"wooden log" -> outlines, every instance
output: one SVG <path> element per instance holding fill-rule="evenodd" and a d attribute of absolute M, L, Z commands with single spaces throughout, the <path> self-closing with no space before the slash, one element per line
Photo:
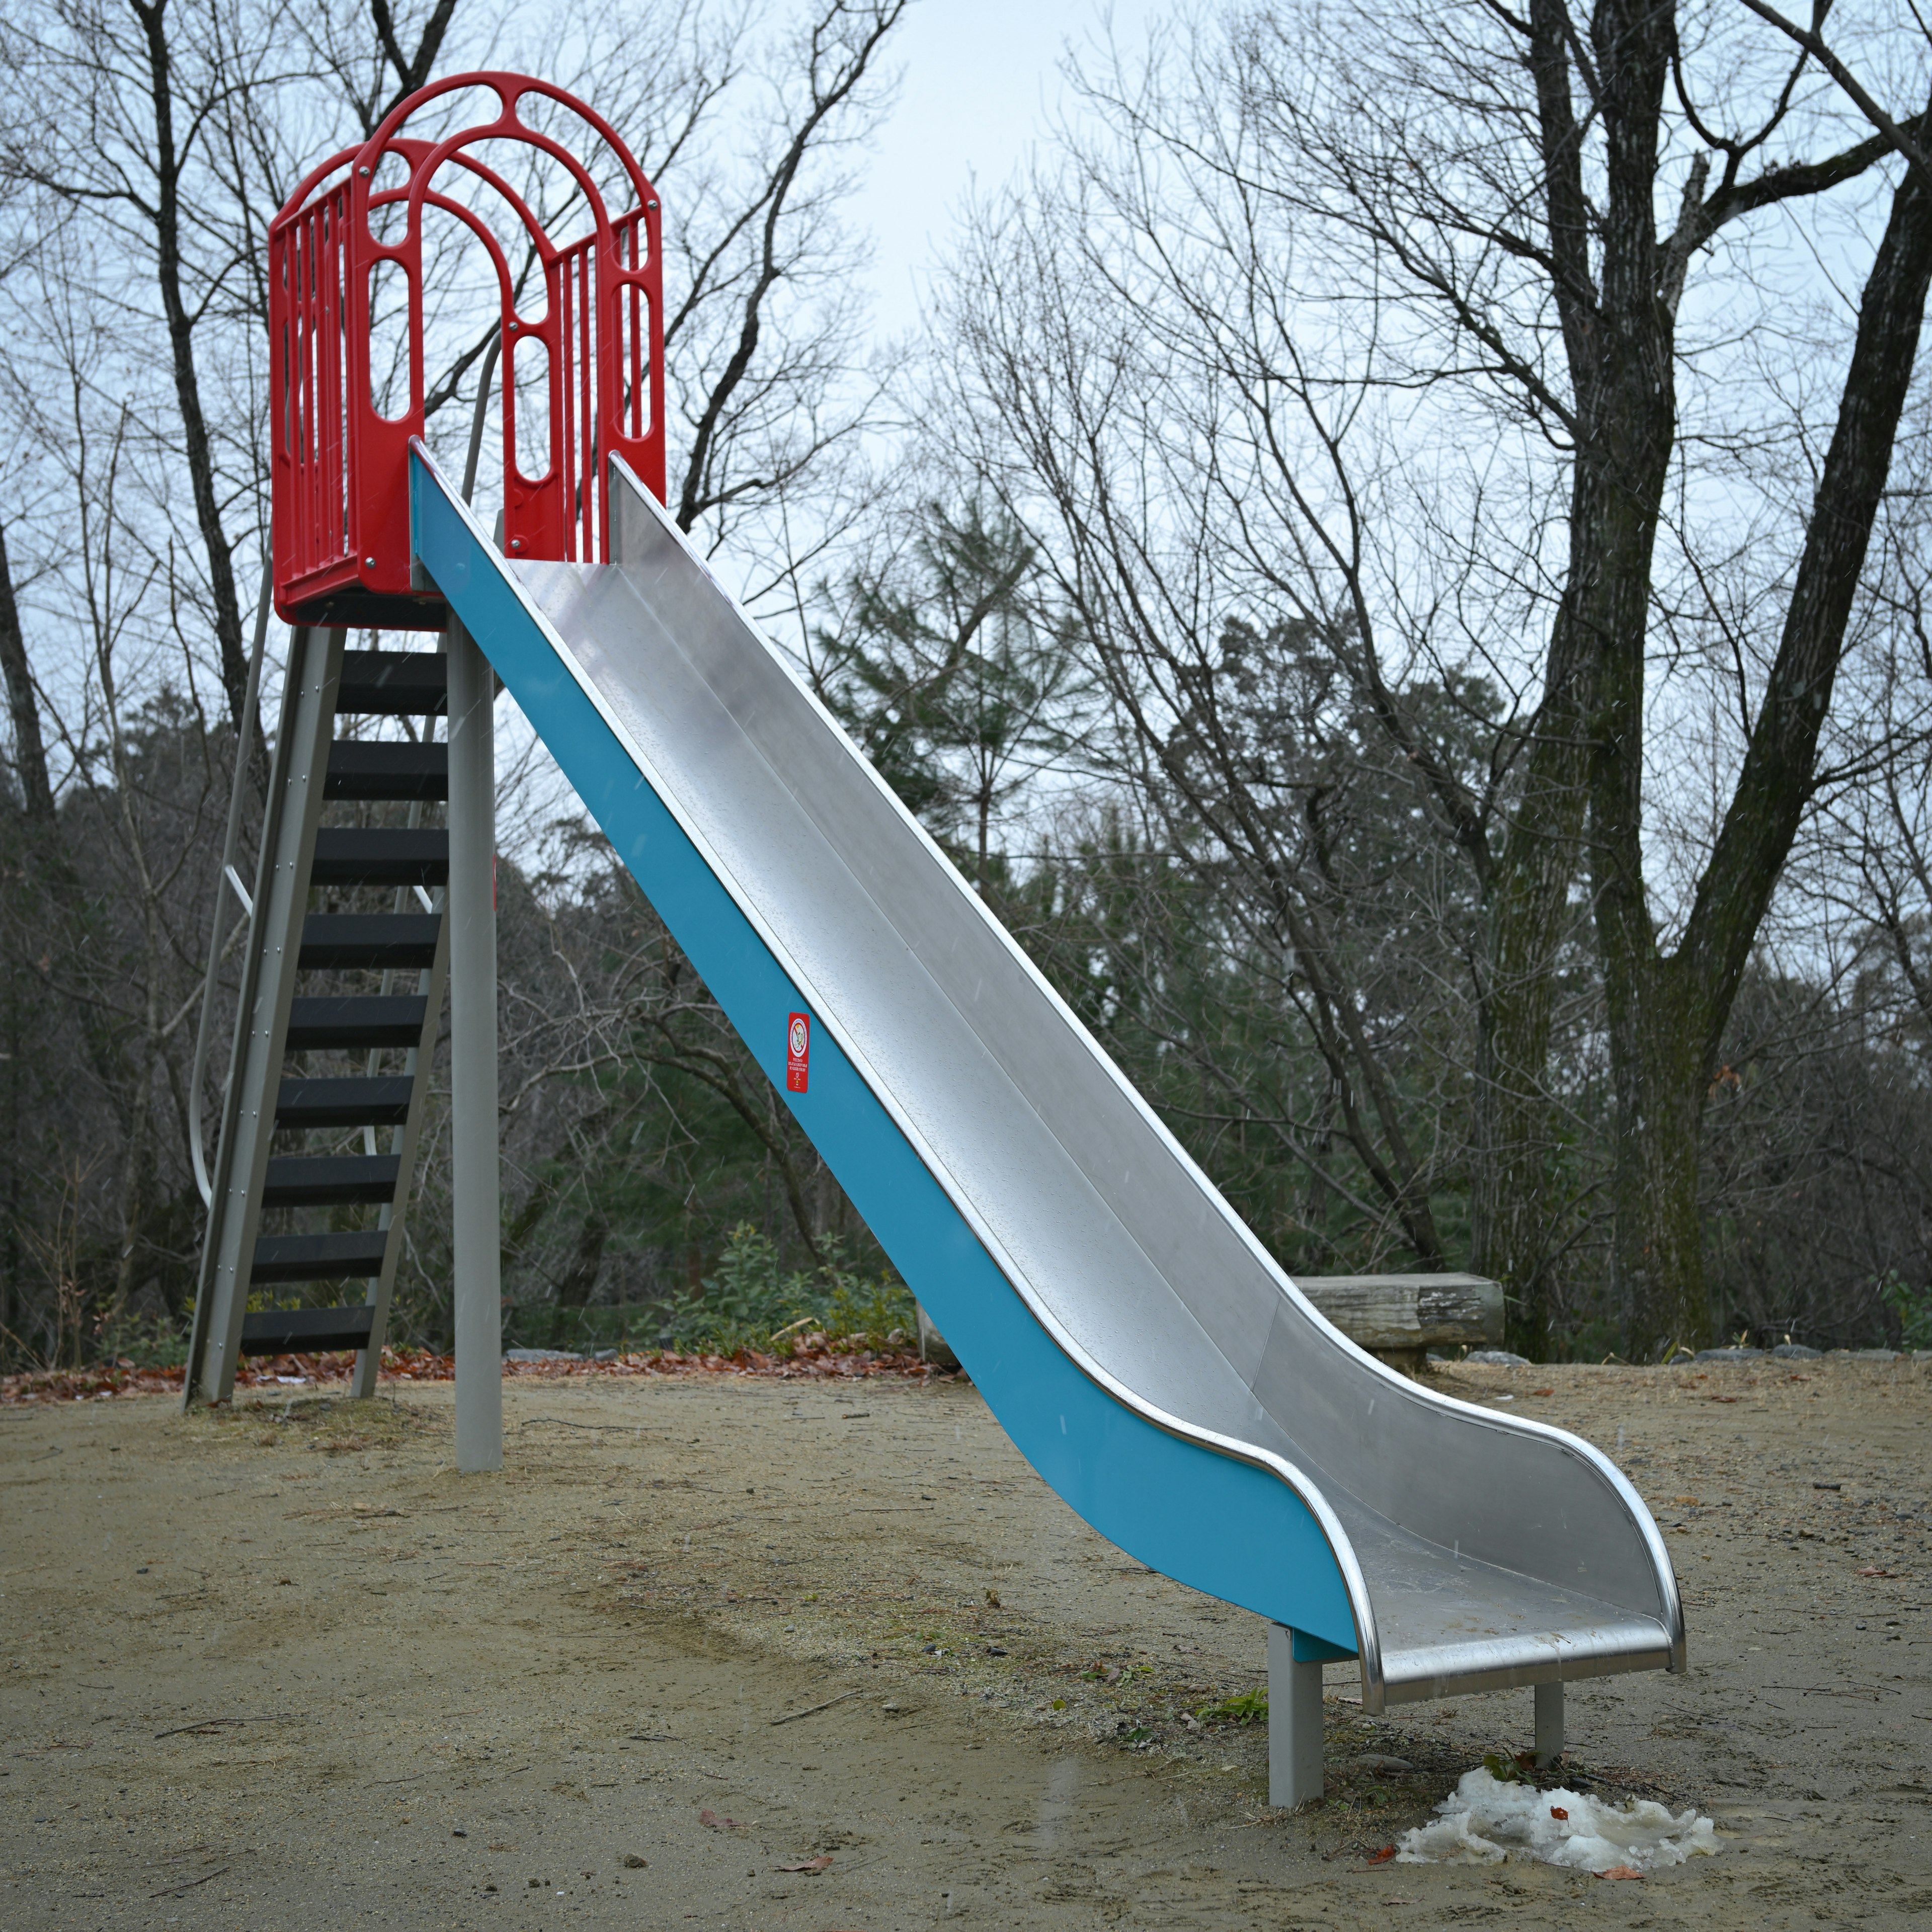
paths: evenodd
<path fill-rule="evenodd" d="M 1323 1316 L 1353 1341 L 1394 1365 L 1416 1372 L 1432 1348 L 1496 1346 L 1504 1335 L 1504 1298 L 1500 1283 L 1472 1274 L 1440 1274 L 1295 1277 L 1295 1284 Z"/>

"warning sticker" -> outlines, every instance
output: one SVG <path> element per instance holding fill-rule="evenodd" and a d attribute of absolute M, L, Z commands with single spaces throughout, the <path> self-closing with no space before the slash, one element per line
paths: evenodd
<path fill-rule="evenodd" d="M 787 1090 L 802 1094 L 808 1090 L 810 1036 L 810 1018 L 806 1013 L 794 1012 L 788 1016 L 787 1042 Z"/>

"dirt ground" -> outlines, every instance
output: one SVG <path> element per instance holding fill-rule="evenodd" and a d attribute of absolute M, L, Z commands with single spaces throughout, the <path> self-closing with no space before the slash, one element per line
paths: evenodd
<path fill-rule="evenodd" d="M 1570 1781 L 1695 1805 L 1718 1821 L 1721 1853 L 1633 1883 L 1514 1863 L 1495 1868 L 1368 1864 L 1487 1751 L 1528 1743 L 1532 1698 L 1520 1690 L 1362 1719 L 1346 1670 L 1329 1672 L 1330 1798 L 1292 1816 L 1265 1808 L 1265 1733 L 1194 1715 L 1263 1681 L 1262 1622 L 1149 1574 L 1088 1530 L 1030 1474 L 969 1385 L 887 1378 L 809 1384 L 722 1376 L 507 1383 L 505 1472 L 457 1476 L 447 1385 L 410 1385 L 360 1406 L 286 1388 L 218 1419 L 149 1396 L 0 1411 L 0 1925 L 795 1928 L 806 1932 L 882 1932 L 956 1919 L 1003 1927 L 1668 1926 L 1924 1925 L 1932 1912 L 1932 1702 L 1927 1620 L 1932 1388 L 1928 1364 L 1826 1362 L 1687 1370 L 1454 1369 L 1442 1385 L 1582 1431 L 1617 1454 L 1665 1525 L 1688 1602 L 1691 1670 L 1570 1688 Z"/>

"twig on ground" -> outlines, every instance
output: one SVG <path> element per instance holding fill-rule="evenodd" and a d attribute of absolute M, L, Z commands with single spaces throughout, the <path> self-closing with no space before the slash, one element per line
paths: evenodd
<path fill-rule="evenodd" d="M 774 1726 L 781 1725 L 816 1714 L 849 1699 L 860 1695 L 863 1687 L 859 1687 L 846 1691 L 806 1709 L 785 1714 L 770 1720 Z"/>
<path fill-rule="evenodd" d="M 184 1881 L 149 1895 L 152 1899 L 170 1895 L 179 1896 L 188 1890 L 225 1874 L 232 1867 L 224 1867 L 193 1880 Z"/>
<path fill-rule="evenodd" d="M 155 1734 L 157 1741 L 170 1736 L 208 1730 L 215 1726 L 229 1726 L 287 1720 L 296 1714 L 281 1713 L 255 1718 L 216 1717 Z"/>

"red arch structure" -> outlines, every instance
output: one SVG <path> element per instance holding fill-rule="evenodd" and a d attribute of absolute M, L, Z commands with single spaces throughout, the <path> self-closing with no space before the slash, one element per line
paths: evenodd
<path fill-rule="evenodd" d="M 497 280 L 505 489 L 503 548 L 512 556 L 594 562 L 604 555 L 608 532 L 603 458 L 618 453 L 662 501 L 665 488 L 661 209 L 656 193 L 614 128 L 584 104 L 551 84 L 523 75 L 486 70 L 454 76 L 425 87 L 397 106 L 367 143 L 336 154 L 304 180 L 268 229 L 275 606 L 290 622 L 440 628 L 442 598 L 412 582 L 407 475 L 410 443 L 425 430 L 423 214 L 432 208 L 464 223 L 488 252 Z M 560 247 L 521 195 L 474 149 L 506 139 L 529 144 L 567 170 L 592 212 L 590 232 Z M 545 307 L 538 317 L 520 312 L 512 268 L 500 242 L 476 212 L 436 186 L 446 164 L 466 170 L 499 196 L 523 223 L 541 268 Z M 399 415 L 382 413 L 373 388 L 371 341 L 377 276 L 399 274 L 406 281 L 409 400 Z M 614 218 L 590 170 L 562 144 L 522 118 L 522 104 L 533 96 L 561 104 L 595 130 L 618 161 L 634 206 Z M 540 343 L 548 361 L 548 466 L 532 477 L 518 464 L 515 362 Z M 436 100 L 465 88 L 489 89 L 498 98 L 498 116 L 430 140 L 406 132 L 410 121 Z M 406 218 L 400 240 L 379 241 L 375 222 L 390 207 Z"/>

